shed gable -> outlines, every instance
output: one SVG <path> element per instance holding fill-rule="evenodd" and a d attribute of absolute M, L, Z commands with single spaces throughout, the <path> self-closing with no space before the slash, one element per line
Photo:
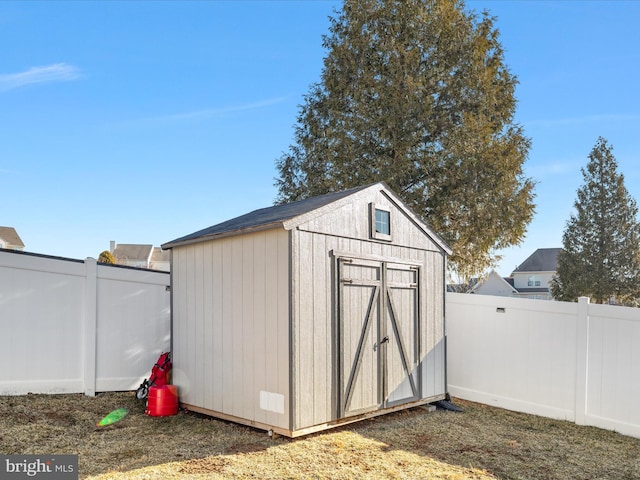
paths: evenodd
<path fill-rule="evenodd" d="M 324 208 L 316 210 L 285 223 L 285 228 L 295 226 L 298 230 L 360 240 L 392 244 L 397 246 L 449 252 L 445 244 L 432 232 L 401 202 L 387 189 L 380 183 L 367 189 L 349 196 L 342 201 L 331 204 Z M 384 215 L 388 213 L 390 232 L 376 232 L 376 210 Z"/>
<path fill-rule="evenodd" d="M 190 234 L 162 245 L 162 249 L 170 249 L 178 246 L 202 242 L 213 239 L 282 227 L 287 230 L 296 229 L 364 240 L 381 240 L 415 248 L 433 249 L 448 254 L 452 253 L 450 248 L 388 188 L 384 181 L 371 185 L 314 197 L 287 204 L 264 208 Z M 371 235 L 375 205 L 388 212 L 392 231 L 390 235 Z"/>

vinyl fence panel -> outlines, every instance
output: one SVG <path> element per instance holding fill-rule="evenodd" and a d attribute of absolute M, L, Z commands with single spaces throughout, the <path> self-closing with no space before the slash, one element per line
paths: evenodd
<path fill-rule="evenodd" d="M 576 375 L 576 335 L 577 304 L 466 294 L 447 294 L 447 333 L 449 390 L 452 395 L 515 410 L 562 419 L 574 419 L 575 399 L 574 390 Z"/>
<path fill-rule="evenodd" d="M 5 394 L 83 392 L 83 372 L 81 359 L 83 354 L 84 284 L 85 265 L 81 262 L 61 262 L 53 259 L 0 252 L 0 365 L 0 393 Z"/>
<path fill-rule="evenodd" d="M 629 435 L 640 437 L 640 414 L 634 406 L 640 393 L 640 354 L 636 353 L 640 344 L 640 309 L 603 305 L 590 305 L 586 298 L 577 303 L 555 302 L 491 296 L 448 293 L 447 298 L 448 381 L 450 394 L 457 397 L 518 411 L 616 430 Z"/>
<path fill-rule="evenodd" d="M 169 348 L 170 326 L 169 274 L 161 272 L 100 265 L 90 258 L 82 261 L 0 250 L 0 361 L 4 367 L 0 371 L 0 395 L 35 393 L 85 393 L 92 396 L 97 391 L 132 390 L 149 374 L 151 367 L 161 352 Z"/>
<path fill-rule="evenodd" d="M 614 307 L 606 305 L 589 305 L 588 357 L 586 367 L 587 373 L 586 395 L 587 399 L 584 412 L 586 424 L 595 425 L 640 437 L 640 410 L 637 405 L 640 398 L 640 308 Z"/>
<path fill-rule="evenodd" d="M 109 266 L 99 265 L 97 279 L 96 391 L 124 391 L 136 389 L 143 379 L 149 375 L 151 368 L 162 351 L 168 351 L 170 347 L 170 294 L 166 287 L 169 285 L 169 274 L 155 271 L 122 269 Z"/>

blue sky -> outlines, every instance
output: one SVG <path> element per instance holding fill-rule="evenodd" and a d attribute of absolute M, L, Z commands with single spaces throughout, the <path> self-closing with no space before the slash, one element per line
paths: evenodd
<path fill-rule="evenodd" d="M 265 1 L 0 2 L 0 213 L 0 225 L 16 227 L 28 251 L 74 258 L 96 257 L 110 242 L 159 244 L 269 204 L 275 199 L 275 161 L 292 142 L 298 108 L 312 83 L 319 81 L 324 54 L 320 37 L 328 32 L 328 16 L 342 3 L 333 1 Z M 533 142 L 525 172 L 537 181 L 537 212 L 523 244 L 505 251 L 498 272 L 506 276 L 536 248 L 561 246 L 562 231 L 572 211 L 576 190 L 583 183 L 580 170 L 600 135 L 609 140 L 630 193 L 640 199 L 640 40 L 635 32 L 640 16 L 640 1 L 507 1 L 469 0 L 466 8 L 496 15 L 507 66 L 519 78 L 517 119 Z"/>

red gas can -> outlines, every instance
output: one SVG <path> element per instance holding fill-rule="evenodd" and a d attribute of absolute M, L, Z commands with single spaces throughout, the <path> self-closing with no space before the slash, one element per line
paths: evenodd
<path fill-rule="evenodd" d="M 176 385 L 164 385 L 157 387 L 153 386 L 149 388 L 147 403 L 146 414 L 152 416 L 169 416 L 177 414 L 179 406 L 178 401 L 178 390 Z"/>

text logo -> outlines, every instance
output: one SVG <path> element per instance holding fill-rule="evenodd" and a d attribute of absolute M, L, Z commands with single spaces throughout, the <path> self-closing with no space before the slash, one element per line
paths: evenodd
<path fill-rule="evenodd" d="M 38 479 L 57 480 L 78 480 L 78 455 L 0 455 L 0 480 Z"/>

